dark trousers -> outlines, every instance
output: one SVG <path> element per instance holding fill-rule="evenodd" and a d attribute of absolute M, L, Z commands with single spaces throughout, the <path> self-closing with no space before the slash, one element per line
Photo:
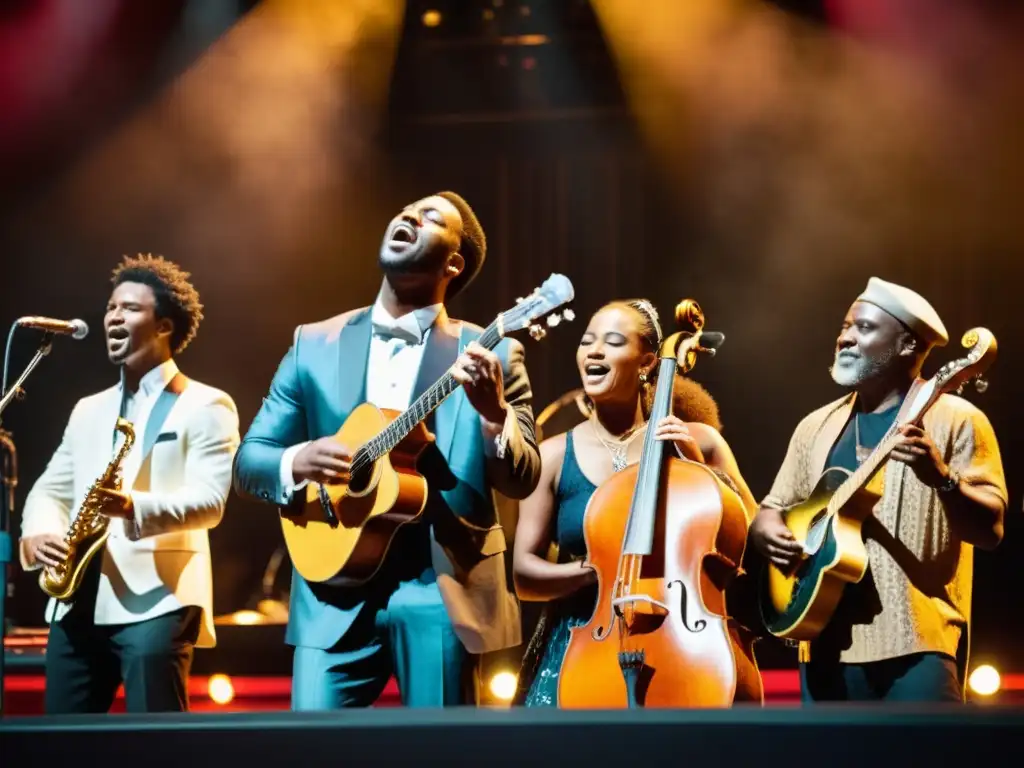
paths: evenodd
<path fill-rule="evenodd" d="M 954 659 L 944 654 L 934 653 L 919 653 L 881 661 L 862 664 L 846 664 L 830 660 L 813 660 L 800 666 L 801 682 L 801 699 L 806 704 L 830 701 L 943 702 L 962 702 L 962 686 Z"/>
<path fill-rule="evenodd" d="M 47 714 L 104 713 L 110 709 L 120 683 L 124 683 L 126 708 L 129 713 L 188 711 L 187 683 L 201 620 L 201 608 L 189 605 L 171 613 L 133 624 L 100 626 L 93 623 L 91 613 L 73 609 L 59 622 L 51 623 L 45 658 L 46 685 L 45 692 L 45 710 Z"/>

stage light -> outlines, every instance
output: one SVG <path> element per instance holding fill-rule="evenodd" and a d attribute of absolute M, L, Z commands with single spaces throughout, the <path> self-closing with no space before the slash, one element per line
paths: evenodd
<path fill-rule="evenodd" d="M 439 11 L 431 9 L 424 12 L 421 18 L 423 25 L 429 28 L 434 28 L 440 25 L 442 19 L 442 15 Z"/>
<path fill-rule="evenodd" d="M 998 692 L 1001 686 L 1001 679 L 997 670 L 992 665 L 981 665 L 974 670 L 970 675 L 968 681 L 970 689 L 976 694 L 984 696 L 990 696 Z"/>
<path fill-rule="evenodd" d="M 515 695 L 518 682 L 517 675 L 511 672 L 504 671 L 495 674 L 490 678 L 489 688 L 492 695 L 497 699 L 504 701 L 511 701 Z"/>
<path fill-rule="evenodd" d="M 240 610 L 232 614 L 231 618 L 234 624 L 241 625 L 254 625 L 263 623 L 265 618 L 260 612 L 251 610 Z"/>
<path fill-rule="evenodd" d="M 218 673 L 211 676 L 208 682 L 208 695 L 211 700 L 217 704 L 221 705 L 225 705 L 229 703 L 233 700 L 235 693 L 230 677 L 227 675 Z"/>

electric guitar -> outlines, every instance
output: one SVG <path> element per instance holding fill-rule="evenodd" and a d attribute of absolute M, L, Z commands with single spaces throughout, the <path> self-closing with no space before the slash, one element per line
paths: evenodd
<path fill-rule="evenodd" d="M 762 573 L 759 598 L 761 617 L 770 633 L 777 637 L 799 641 L 811 640 L 818 636 L 830 620 L 847 584 L 860 581 L 867 571 L 868 557 L 861 529 L 881 495 L 880 483 L 873 482 L 901 437 L 899 430 L 903 424 L 917 423 L 943 393 L 960 390 L 972 378 L 981 393 L 988 386 L 980 377 L 994 361 L 997 350 L 996 338 L 986 328 L 973 328 L 963 335 L 961 345 L 970 350 L 966 356 L 946 364 L 931 378 L 911 393 L 910 400 L 877 446 L 854 472 L 839 468 L 825 469 L 808 499 L 782 512 L 784 521 L 805 550 L 793 568 L 787 573 L 768 561 Z"/>
<path fill-rule="evenodd" d="M 398 528 L 418 521 L 427 503 L 427 482 L 417 469 L 418 457 L 433 439 L 423 420 L 460 386 L 448 371 L 403 412 L 380 408 L 365 402 L 352 411 L 334 437 L 352 451 L 349 481 L 329 484 L 308 483 L 303 507 L 295 513 L 283 509 L 280 516 L 286 548 L 297 571 L 308 581 L 344 586 L 366 583 L 378 572 Z M 486 349 L 494 349 L 505 336 L 527 328 L 536 341 L 547 333 L 539 321 L 543 320 L 551 327 L 574 317 L 571 309 L 556 311 L 574 299 L 574 287 L 567 277 L 553 273 L 539 288 L 496 317 L 476 341 Z"/>

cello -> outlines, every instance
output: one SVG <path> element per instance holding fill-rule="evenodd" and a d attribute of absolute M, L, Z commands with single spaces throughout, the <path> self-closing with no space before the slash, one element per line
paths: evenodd
<path fill-rule="evenodd" d="M 747 521 L 741 499 L 705 465 L 678 457 L 671 442 L 655 440 L 653 427 L 646 432 L 640 461 L 623 469 L 601 484 L 590 499 L 584 517 L 584 535 L 588 553 L 585 563 L 597 571 L 598 597 L 594 613 L 586 624 L 573 628 L 559 674 L 558 706 L 563 708 L 724 707 L 739 701 L 763 702 L 763 688 L 752 650 L 752 636 L 729 617 L 725 590 L 739 570 L 746 543 Z M 659 351 L 657 383 L 649 423 L 654 424 L 671 413 L 674 378 L 678 369 L 691 370 L 699 353 L 712 355 L 724 340 L 724 334 L 703 331 L 704 315 L 696 301 L 686 299 L 676 306 L 675 321 L 683 329 L 664 340 Z"/>

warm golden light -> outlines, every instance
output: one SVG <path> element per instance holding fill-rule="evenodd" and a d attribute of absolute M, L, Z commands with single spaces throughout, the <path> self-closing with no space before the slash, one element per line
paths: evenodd
<path fill-rule="evenodd" d="M 439 26 L 442 20 L 442 14 L 436 10 L 427 10 L 422 16 L 421 18 L 423 25 L 429 28 L 433 28 Z"/>
<path fill-rule="evenodd" d="M 211 700 L 217 704 L 221 705 L 225 705 L 231 702 L 235 696 L 235 692 L 230 677 L 224 674 L 216 674 L 211 676 L 208 682 L 208 695 Z"/>
<path fill-rule="evenodd" d="M 968 682 L 971 690 L 978 695 L 987 696 L 995 694 L 1001 688 L 1001 679 L 997 670 L 992 665 L 981 665 L 970 674 Z"/>
<path fill-rule="evenodd" d="M 53 193 L 80 221 L 82 237 L 113 237 L 115 242 L 141 238 L 132 229 L 153 216 L 175 220 L 175 233 L 167 249 L 182 254 L 207 241 L 212 222 L 217 222 L 218 246 L 225 253 L 261 253 L 264 276 L 274 273 L 273 253 L 291 259 L 280 244 L 291 243 L 320 216 L 321 205 L 333 210 L 341 193 L 348 213 L 359 220 L 387 220 L 393 203 L 384 180 L 378 185 L 361 185 L 358 202 L 349 198 L 348 186 L 359 168 L 375 168 L 384 179 L 390 178 L 374 136 L 388 112 L 389 91 L 406 3 L 401 0 L 262 0 L 194 58 L 191 65 L 157 94 L 138 103 L 138 109 L 96 139 Z M 195 279 L 207 279 L 208 291 L 234 269 L 224 263 L 204 276 L 195 269 Z M 188 168 L 190 163 L 231 170 L 205 181 Z M 110 196 L 101 203 L 96 188 Z"/>
<path fill-rule="evenodd" d="M 521 35 L 514 39 L 517 44 L 525 46 L 536 46 L 543 45 L 551 41 L 547 35 L 539 34 L 530 34 L 528 35 Z"/>
<path fill-rule="evenodd" d="M 515 695 L 518 682 L 517 675 L 511 672 L 504 671 L 495 674 L 490 680 L 489 687 L 491 694 L 496 698 L 503 701 L 511 701 Z"/>
<path fill-rule="evenodd" d="M 251 610 L 241 610 L 232 614 L 231 618 L 234 624 L 241 625 L 254 625 L 263 623 L 266 619 L 260 612 Z"/>

